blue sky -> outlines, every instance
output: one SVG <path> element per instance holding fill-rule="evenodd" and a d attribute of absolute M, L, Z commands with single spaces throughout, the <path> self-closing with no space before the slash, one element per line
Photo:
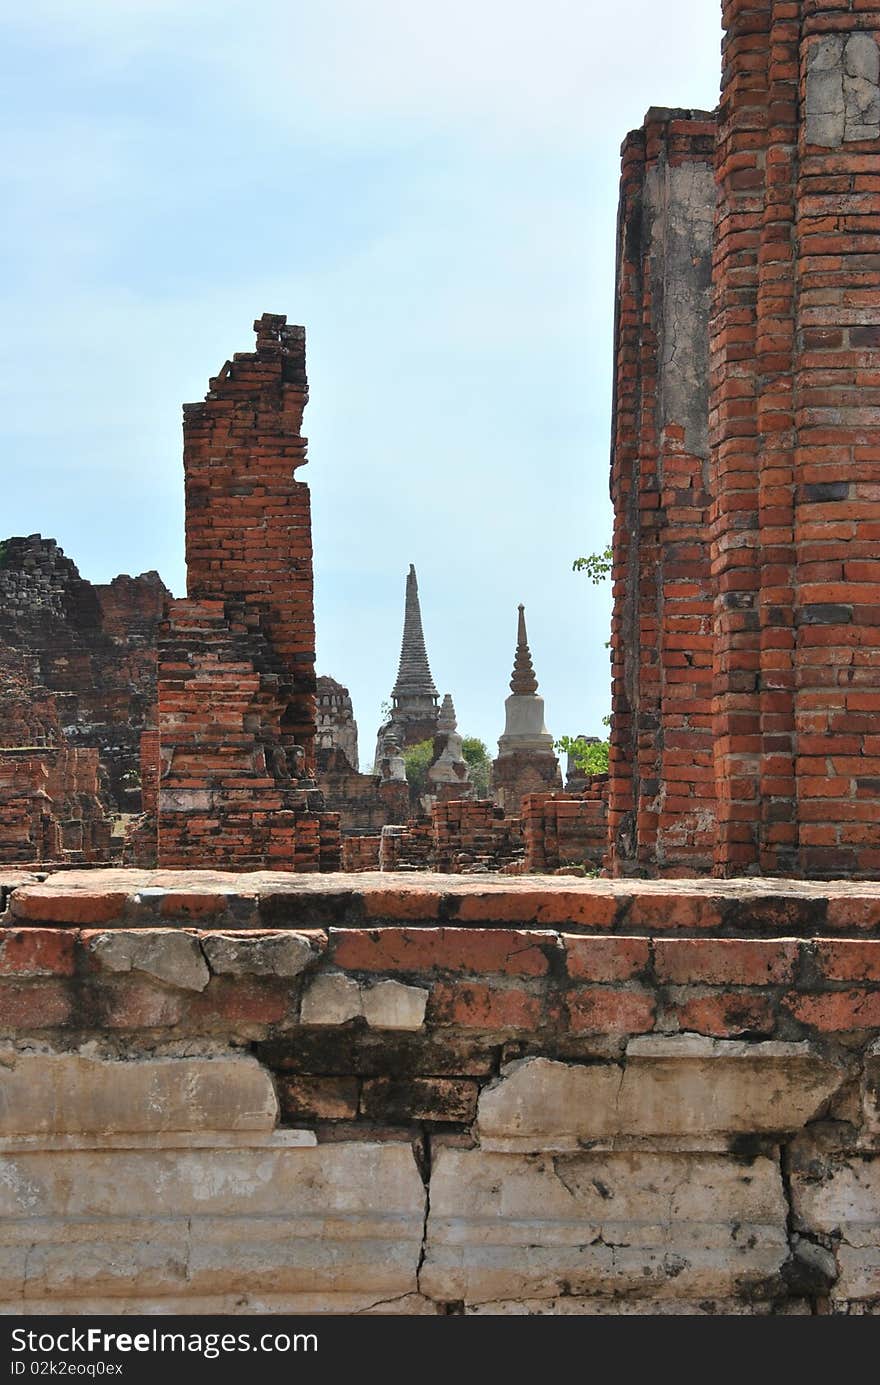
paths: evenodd
<path fill-rule="evenodd" d="M 314 525 L 318 667 L 351 687 L 365 760 L 396 672 L 407 564 L 418 568 L 428 652 L 439 691 L 453 692 L 461 729 L 496 746 L 513 655 L 517 602 L 525 601 L 533 656 L 554 735 L 598 732 L 610 702 L 607 650 L 610 592 L 571 572 L 572 559 L 607 543 L 614 243 L 620 141 L 651 105 L 714 106 L 719 80 L 720 21 L 715 0 L 543 0 L 447 0 L 443 7 L 410 0 L 67 0 L 1 1 L 3 188 L 0 419 L 4 456 L 0 537 L 37 532 L 56 538 L 92 581 L 156 567 L 176 595 L 184 592 L 180 403 L 203 397 L 208 379 L 233 351 L 252 349 L 251 321 L 265 310 L 306 325 L 311 402 L 306 413 Z"/>

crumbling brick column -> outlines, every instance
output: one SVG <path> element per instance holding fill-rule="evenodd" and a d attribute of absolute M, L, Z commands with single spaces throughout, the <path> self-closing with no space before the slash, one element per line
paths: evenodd
<path fill-rule="evenodd" d="M 266 314 L 256 324 L 256 352 L 236 354 L 212 381 L 205 402 L 183 407 L 188 599 L 170 602 L 160 638 L 158 700 L 160 755 L 158 861 L 161 866 L 225 865 L 235 869 L 334 869 L 339 861 L 339 817 L 322 813 L 323 798 L 314 787 L 315 725 L 314 631 L 309 489 L 293 475 L 306 460 L 306 442 L 300 431 L 307 396 L 304 329 L 287 326 L 285 317 Z"/>
<path fill-rule="evenodd" d="M 714 117 L 706 112 L 651 109 L 643 128 L 630 134 L 624 144 L 618 241 L 616 355 L 611 485 L 615 514 L 613 553 L 614 611 L 612 639 L 613 718 L 609 825 L 612 866 L 618 874 L 706 869 L 712 865 L 714 806 L 711 713 L 712 644 L 711 621 L 713 592 L 706 541 L 708 506 L 708 328 L 714 185 L 713 177 Z"/>

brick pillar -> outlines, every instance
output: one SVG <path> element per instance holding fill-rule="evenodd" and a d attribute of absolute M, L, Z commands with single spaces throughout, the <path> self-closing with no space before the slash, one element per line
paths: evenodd
<path fill-rule="evenodd" d="M 718 197 L 713 268 L 714 294 L 711 337 L 712 568 L 716 586 L 714 703 L 715 759 L 719 828 L 714 864 L 719 874 L 778 870 L 792 867 L 795 842 L 792 742 L 794 726 L 793 689 L 793 331 L 792 272 L 796 136 L 797 6 L 772 0 L 728 0 L 724 7 L 723 75 L 716 162 Z"/>
<path fill-rule="evenodd" d="M 797 647 L 795 652 L 799 869 L 805 876 L 877 876 L 880 864 L 880 426 L 880 2 L 812 0 L 802 10 L 799 52 L 802 122 L 799 143 L 795 277 L 798 348 L 795 379 L 796 465 Z"/>
<path fill-rule="evenodd" d="M 315 704 L 313 578 L 309 486 L 294 479 L 295 470 L 306 463 L 307 440 L 300 435 L 307 396 L 304 328 L 288 325 L 282 315 L 264 314 L 255 324 L 256 352 L 236 354 L 210 382 L 205 401 L 184 406 L 187 592 L 196 601 L 222 600 L 233 620 L 245 632 L 264 634 L 274 654 L 280 679 L 279 697 L 286 703 L 281 723 L 283 745 L 303 745 L 310 774 L 314 774 Z"/>
<path fill-rule="evenodd" d="M 651 109 L 643 128 L 629 135 L 623 146 L 617 277 L 616 363 L 611 484 L 615 514 L 613 579 L 611 780 L 609 802 L 611 864 L 616 873 L 677 873 L 711 866 L 715 824 L 711 712 L 712 645 L 711 622 L 713 593 L 706 542 L 708 510 L 708 332 L 711 244 L 715 190 L 713 176 L 714 116 L 704 112 Z"/>
<path fill-rule="evenodd" d="M 236 354 L 211 383 L 204 403 L 184 407 L 184 440 L 188 597 L 170 602 L 160 629 L 157 693 L 161 772 L 158 795 L 158 865 L 311 871 L 337 869 L 340 849 L 338 815 L 322 813 L 323 796 L 314 789 L 315 716 L 311 545 L 307 486 L 294 480 L 294 469 L 305 462 L 306 443 L 300 433 L 306 391 L 303 328 L 288 327 L 283 316 L 265 315 L 256 323 L 256 352 Z"/>
<path fill-rule="evenodd" d="M 880 703 L 876 670 L 880 660 L 880 563 L 877 559 L 876 427 L 880 419 L 876 234 L 880 204 L 875 185 L 880 135 L 880 9 L 852 0 L 792 4 L 784 0 L 727 0 L 717 167 L 719 195 L 715 246 L 710 433 L 713 451 L 712 563 L 717 586 L 714 715 L 719 824 L 716 873 L 874 874 L 880 864 L 877 822 L 880 770 L 872 729 Z"/>

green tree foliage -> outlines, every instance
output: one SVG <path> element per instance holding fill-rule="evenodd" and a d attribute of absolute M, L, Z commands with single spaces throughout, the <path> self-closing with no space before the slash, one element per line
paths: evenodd
<path fill-rule="evenodd" d="M 603 774 L 609 771 L 609 741 L 589 742 L 582 737 L 563 736 L 555 742 L 555 747 L 560 753 L 571 754 L 576 766 L 587 774 Z"/>
<path fill-rule="evenodd" d="M 426 792 L 428 786 L 427 773 L 433 759 L 433 739 L 427 739 L 408 748 L 403 753 L 411 795 L 416 798 Z M 462 737 L 462 756 L 468 764 L 476 797 L 488 797 L 489 777 L 491 763 L 485 743 L 475 737 Z"/>
<path fill-rule="evenodd" d="M 407 780 L 409 784 L 411 796 L 416 798 L 426 791 L 427 779 L 427 772 L 433 759 L 433 739 L 426 739 L 411 746 L 403 751 Z"/>
<path fill-rule="evenodd" d="M 474 788 L 475 798 L 489 798 L 489 789 L 491 765 L 491 760 L 485 743 L 477 737 L 464 737 L 462 741 L 462 755 L 468 764 L 470 775 Z"/>

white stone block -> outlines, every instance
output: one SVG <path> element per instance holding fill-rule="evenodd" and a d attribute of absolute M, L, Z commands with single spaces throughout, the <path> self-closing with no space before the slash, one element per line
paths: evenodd
<path fill-rule="evenodd" d="M 561 1151 L 580 1148 L 584 1141 L 617 1137 L 685 1137 L 696 1141 L 734 1134 L 796 1130 L 812 1117 L 842 1082 L 842 1074 L 832 1064 L 813 1053 L 808 1044 L 748 1043 L 686 1035 L 632 1040 L 628 1046 L 624 1064 L 574 1064 L 539 1058 L 521 1059 L 505 1067 L 499 1080 L 483 1089 L 479 1100 L 477 1128 L 482 1147 L 510 1151 Z"/>
<path fill-rule="evenodd" d="M 762 1156 L 745 1165 L 730 1156 L 647 1153 L 553 1157 L 516 1156 L 442 1147 L 437 1153 L 432 1174 L 427 1249 L 420 1281 L 422 1292 L 439 1299 L 462 1299 L 467 1302 L 623 1292 L 666 1299 L 734 1295 L 748 1282 L 757 1284 L 777 1272 L 787 1256 L 786 1209 L 778 1164 Z"/>
<path fill-rule="evenodd" d="M 328 973 L 316 977 L 311 983 L 302 998 L 300 1019 L 303 1024 L 320 1025 L 340 1025 L 363 1014 L 361 989 L 357 981 L 341 973 Z"/>
<path fill-rule="evenodd" d="M 272 1131 L 277 1118 L 277 1100 L 269 1073 L 253 1058 L 246 1056 L 207 1058 L 162 1058 L 113 1061 L 71 1054 L 18 1054 L 13 1067 L 0 1067 L 0 1136 L 122 1135 L 127 1133 Z"/>
<path fill-rule="evenodd" d="M 417 1030 L 423 1027 L 429 990 L 408 985 L 392 980 L 387 980 L 361 988 L 363 1012 L 369 1025 L 376 1028 L 391 1030 Z"/>

